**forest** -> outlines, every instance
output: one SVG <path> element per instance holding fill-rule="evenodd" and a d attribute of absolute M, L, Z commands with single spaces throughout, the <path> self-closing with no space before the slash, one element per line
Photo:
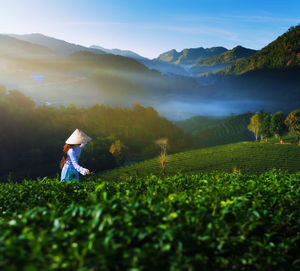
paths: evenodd
<path fill-rule="evenodd" d="M 0 163 L 1 178 L 6 180 L 8 175 L 12 178 L 48 176 L 59 172 L 59 163 L 61 158 L 64 142 L 76 128 L 83 130 L 94 140 L 85 147 L 80 162 L 95 172 L 113 168 L 126 162 L 143 159 L 155 156 L 159 153 L 159 146 L 155 145 L 155 140 L 162 138 L 168 138 L 169 145 L 168 149 L 170 153 L 184 150 L 188 146 L 184 136 L 184 132 L 170 121 L 162 117 L 151 107 L 144 107 L 137 103 L 128 108 L 123 108 L 116 106 L 97 105 L 87 108 L 80 108 L 73 105 L 57 107 L 43 105 L 37 107 L 33 101 L 17 90 L 7 91 L 3 85 L 0 89 L 0 138 L 1 142 Z"/>

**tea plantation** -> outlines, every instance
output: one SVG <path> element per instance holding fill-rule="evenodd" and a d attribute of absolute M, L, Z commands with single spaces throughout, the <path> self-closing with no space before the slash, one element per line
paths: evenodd
<path fill-rule="evenodd" d="M 147 177 L 131 177 L 114 181 L 106 179 L 87 179 L 80 183 L 62 183 L 55 179 L 30 181 L 19 183 L 0 183 L 0 270 L 165 270 L 300 270 L 300 173 L 290 173 L 280 170 L 271 170 L 259 175 L 240 173 L 222 173 L 218 172 L 186 175 L 179 174 L 162 178 L 151 175 Z M 195 158 L 198 162 L 202 158 L 213 156 L 213 152 L 207 152 Z M 225 164 L 224 168 L 229 170 L 236 160 L 229 165 Z M 255 168 L 254 160 L 251 169 Z M 194 170 L 192 164 L 190 170 Z"/>
<path fill-rule="evenodd" d="M 238 170 L 244 173 L 261 173 L 273 168 L 284 169 L 293 172 L 300 170 L 300 146 L 294 143 L 295 138 L 291 137 L 286 137 L 284 141 L 291 144 L 278 144 L 278 139 L 271 139 L 268 143 L 264 142 L 244 142 L 188 151 L 167 156 L 167 162 L 166 171 L 167 175 L 173 175 L 179 173 L 188 174 L 202 172 L 210 172 L 216 170 L 226 172 L 231 172 L 234 170 Z M 152 173 L 157 175 L 161 174 L 160 166 L 157 158 L 155 158 L 135 164 L 129 165 L 102 173 L 100 176 L 106 179 L 115 179 L 132 176 L 146 176 Z"/>

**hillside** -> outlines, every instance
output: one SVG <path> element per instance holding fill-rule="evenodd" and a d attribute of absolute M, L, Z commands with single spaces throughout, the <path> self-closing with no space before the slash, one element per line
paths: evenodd
<path fill-rule="evenodd" d="M 9 36 L 7 35 L 0 35 L 0 55 L 3 56 L 14 56 L 12 57 L 19 56 L 26 57 L 47 56 L 53 56 L 55 55 L 54 51 L 53 51 L 46 47 L 25 41 L 20 40 Z"/>
<path fill-rule="evenodd" d="M 108 54 L 93 54 L 84 47 L 84 51 L 77 51 L 70 55 L 58 55 L 40 58 L 38 53 L 28 58 L 23 52 L 1 58 L 0 67 L 0 84 L 4 85 L 9 89 L 19 89 L 34 100 L 38 104 L 67 105 L 71 103 L 80 106 L 90 106 L 96 103 L 123 106 L 128 106 L 133 103 L 138 103 L 148 106 L 152 106 L 166 117 L 173 120 L 182 119 L 196 115 L 213 115 L 216 110 L 221 111 L 224 115 L 263 110 L 274 112 L 281 110 L 287 113 L 299 107 L 299 87 L 300 81 L 298 66 L 285 69 L 259 69 L 247 72 L 240 75 L 221 73 L 198 76 L 199 73 L 214 72 L 217 66 L 200 66 L 195 77 L 190 77 L 189 69 L 184 66 L 175 63 L 180 57 L 174 52 L 174 60 L 165 62 L 158 59 L 150 60 L 135 60 L 130 58 Z M 186 56 L 191 56 L 193 51 L 186 49 Z M 213 50 L 205 54 L 217 53 Z M 10 49 L 15 50 L 12 45 Z M 255 53 L 251 58 L 259 53 Z"/>
<path fill-rule="evenodd" d="M 86 51 L 78 51 L 67 56 L 63 56 L 55 55 L 50 49 L 13 38 L 7 37 L 8 40 L 14 41 L 14 45 L 10 43 L 5 49 L 10 49 L 11 54 L 7 54 L 8 50 L 4 51 L 1 63 L 0 84 L 5 86 L 9 89 L 14 88 L 20 90 L 33 99 L 38 104 L 50 103 L 56 106 L 67 105 L 71 103 L 81 106 L 89 106 L 102 103 L 113 105 L 128 106 L 134 102 L 154 106 L 163 102 L 174 95 L 182 95 L 184 89 L 186 93 L 200 92 L 201 88 L 195 81 L 188 78 L 171 78 L 167 76 L 163 76 L 159 72 L 147 69 L 146 66 L 131 58 L 109 54 L 96 54 Z M 41 58 L 40 53 L 48 53 L 47 58 Z M 30 46 L 30 54 L 23 51 Z"/>
<path fill-rule="evenodd" d="M 227 51 L 227 49 L 223 47 L 216 47 L 208 48 L 198 47 L 200 48 L 195 48 L 185 49 L 179 52 L 178 52 L 174 49 L 164 53 L 160 54 L 158 58 L 157 59 L 161 61 L 175 64 L 183 66 L 190 66 L 201 60 Z"/>
<path fill-rule="evenodd" d="M 245 48 L 241 46 L 237 46 L 237 47 L 217 55 L 203 59 L 198 60 L 189 70 L 191 76 L 197 77 L 202 76 L 208 73 L 214 73 L 219 71 L 231 65 L 240 59 L 249 57 L 258 51 L 246 48 Z"/>
<path fill-rule="evenodd" d="M 240 46 L 238 46 L 234 48 L 218 55 L 214 56 L 201 60 L 197 61 L 195 65 L 196 66 L 209 65 L 207 66 L 219 65 L 223 64 L 230 65 L 232 64 L 239 59 L 249 57 L 257 52 L 257 50 L 250 49 Z"/>
<path fill-rule="evenodd" d="M 107 49 L 100 46 L 92 45 L 94 46 L 90 46 L 90 48 L 97 49 L 101 50 L 109 54 L 112 54 L 126 57 L 131 58 L 146 66 L 149 69 L 158 71 L 164 75 L 173 76 L 189 76 L 189 73 L 182 67 L 178 65 L 171 63 L 159 60 L 160 59 L 150 59 L 143 57 L 138 54 L 134 52 L 129 50 L 111 49 Z"/>
<path fill-rule="evenodd" d="M 75 44 L 67 42 L 63 40 L 58 39 L 46 36 L 42 34 L 36 33 L 37 34 L 16 35 L 9 35 L 20 40 L 26 41 L 32 43 L 46 47 L 47 47 L 56 52 L 57 54 L 65 56 L 65 55 L 69 55 L 75 52 L 80 51 L 86 51 L 91 52 L 97 54 L 104 54 L 105 52 L 101 50 L 92 48 L 90 48 Z"/>
<path fill-rule="evenodd" d="M 219 171 L 232 172 L 236 169 L 244 173 L 260 173 L 273 168 L 287 169 L 291 172 L 299 171 L 300 157 L 300 147 L 294 144 L 281 145 L 276 142 L 270 143 L 243 142 L 239 143 L 201 149 L 178 153 L 167 156 L 167 162 L 166 172 L 169 176 L 180 172 L 184 174 L 210 172 L 218 170 Z M 106 179 L 112 179 L 119 178 L 123 176 L 146 176 L 152 174 L 161 174 L 158 158 L 154 158 L 137 164 L 130 165 L 102 173 L 100 176 Z"/>
<path fill-rule="evenodd" d="M 285 33 L 255 54 L 247 58 L 238 60 L 235 64 L 221 71 L 220 73 L 231 74 L 242 74 L 251 71 L 270 69 L 285 69 L 299 67 L 300 65 L 300 25 L 296 26 L 297 27 L 292 27 Z"/>
<path fill-rule="evenodd" d="M 248 127 L 252 113 L 244 113 L 246 114 L 237 115 L 226 117 L 220 117 L 198 116 L 182 121 L 175 122 L 176 125 L 183 129 L 188 137 L 190 142 L 192 142 L 194 146 L 200 147 L 204 147 L 220 145 L 237 142 L 250 140 L 253 139 L 253 135 L 249 132 Z"/>
<path fill-rule="evenodd" d="M 97 45 L 93 45 L 88 48 L 97 49 L 103 51 L 110 54 L 118 55 L 135 59 L 145 59 L 145 58 L 138 54 L 132 51 L 128 50 L 123 50 L 115 48 L 116 49 L 108 49 Z"/>

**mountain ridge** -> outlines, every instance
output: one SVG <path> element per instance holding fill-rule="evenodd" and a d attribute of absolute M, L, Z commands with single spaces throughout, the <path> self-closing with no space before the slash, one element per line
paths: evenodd
<path fill-rule="evenodd" d="M 93 45 L 88 48 L 97 49 L 98 49 L 110 54 L 118 55 L 131 58 L 138 59 L 146 59 L 146 58 L 130 50 L 124 50 L 116 48 L 110 49 L 105 48 L 101 46 L 95 45 Z"/>
<path fill-rule="evenodd" d="M 48 55 L 54 56 L 56 53 L 48 47 L 25 41 L 12 37 L 9 35 L 0 34 L 0 53 L 6 55 L 14 55 L 30 56 L 39 55 L 50 56 Z"/>
<path fill-rule="evenodd" d="M 206 48 L 201 47 L 195 48 L 186 48 L 179 52 L 178 52 L 174 49 L 171 50 L 163 53 L 159 55 L 157 59 L 164 62 L 167 62 L 183 66 L 190 66 L 197 62 L 199 60 L 219 54 L 228 51 L 226 50 L 229 50 L 224 47 L 220 46 L 216 47 Z"/>
<path fill-rule="evenodd" d="M 292 27 L 286 32 L 260 50 L 258 52 L 247 58 L 238 60 L 232 65 L 220 71 L 219 74 L 227 74 L 238 75 L 246 73 L 250 71 L 260 70 L 267 69 L 282 69 L 298 67 L 300 66 L 300 25 Z"/>
<path fill-rule="evenodd" d="M 25 41 L 47 47 L 52 50 L 56 52 L 57 54 L 65 56 L 73 53 L 77 51 L 88 51 L 97 54 L 105 54 L 105 52 L 98 49 L 89 48 L 84 46 L 72 43 L 59 39 L 52 37 L 47 36 L 39 33 L 34 33 L 32 34 L 18 35 L 14 34 L 10 34 L 9 36 Z"/>
<path fill-rule="evenodd" d="M 198 60 L 195 65 L 195 66 L 200 65 L 207 65 L 211 66 L 221 64 L 232 64 L 236 61 L 241 58 L 245 58 L 249 57 L 259 51 L 255 50 L 238 45 L 232 49 L 218 55 L 213 56 L 202 60 Z"/>

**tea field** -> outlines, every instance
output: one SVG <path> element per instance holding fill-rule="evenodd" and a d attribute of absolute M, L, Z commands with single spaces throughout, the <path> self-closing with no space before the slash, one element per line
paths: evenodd
<path fill-rule="evenodd" d="M 291 173 L 281 170 L 271 170 L 258 175 L 246 173 L 223 173 L 219 172 L 183 175 L 179 174 L 163 178 L 152 175 L 141 177 L 131 177 L 115 180 L 96 178 L 86 179 L 80 183 L 62 183 L 55 179 L 48 179 L 0 184 L 0 270 L 136 270 L 300 270 L 300 172 Z M 205 157 L 199 154 L 198 159 Z"/>
<path fill-rule="evenodd" d="M 287 170 L 290 172 L 295 172 L 300 170 L 300 146 L 296 145 L 293 137 L 286 137 L 285 141 L 291 144 L 279 144 L 278 139 L 271 139 L 268 143 L 264 142 L 244 142 L 225 145 L 195 150 L 173 154 L 167 156 L 167 162 L 166 171 L 167 175 L 173 175 L 179 173 L 187 174 L 203 172 L 210 172 L 216 170 L 227 172 L 232 172 L 236 170 L 246 173 L 261 173 L 267 170 L 275 168 Z M 115 179 L 122 177 L 126 178 L 130 176 L 146 176 L 152 173 L 157 175 L 161 175 L 160 163 L 159 165 L 158 157 L 135 164 L 129 165 L 105 172 L 100 175 L 102 178 Z"/>

